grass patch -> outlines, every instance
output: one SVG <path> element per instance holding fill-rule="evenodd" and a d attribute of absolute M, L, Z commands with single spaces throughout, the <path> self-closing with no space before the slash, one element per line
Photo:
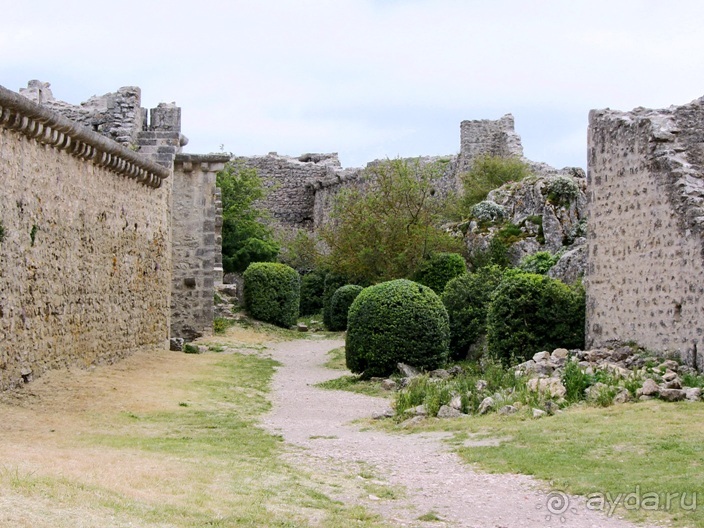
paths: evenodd
<path fill-rule="evenodd" d="M 393 392 L 382 389 L 380 382 L 367 380 L 362 380 L 359 376 L 353 375 L 347 375 L 341 377 L 316 384 L 317 387 L 329 390 L 341 390 L 377 397 L 389 398 L 393 396 Z"/>
<path fill-rule="evenodd" d="M 182 397 L 163 407 L 118 410 L 103 414 L 91 413 L 91 428 L 73 437 L 78 460 L 97 454 L 106 461 L 99 471 L 111 471 L 123 461 L 135 465 L 120 478 L 94 479 L 90 474 L 27 470 L 0 466 L 0 493 L 11 496 L 14 504 L 37 510 L 32 525 L 64 527 L 75 526 L 76 520 L 62 512 L 74 510 L 89 519 L 93 516 L 102 519 L 90 525 L 195 527 L 200 526 L 304 526 L 315 525 L 337 527 L 358 526 L 371 527 L 383 525 L 379 517 L 359 506 L 347 505 L 331 498 L 328 493 L 335 486 L 323 477 L 309 474 L 284 462 L 281 458 L 284 448 L 280 437 L 268 433 L 257 425 L 259 417 L 270 408 L 268 393 L 270 380 L 277 362 L 253 355 L 228 354 L 219 356 L 193 356 L 193 366 L 201 366 L 188 383 L 174 382 L 174 391 L 177 387 Z"/>
<path fill-rule="evenodd" d="M 410 429 L 414 432 L 437 430 L 457 432 L 451 442 L 465 461 L 491 472 L 527 474 L 552 483 L 554 488 L 585 496 L 597 493 L 626 494 L 638 491 L 642 494 L 657 493 L 663 506 L 668 494 L 679 494 L 668 511 L 628 510 L 622 506 L 616 506 L 615 515 L 624 515 L 636 521 L 669 521 L 676 526 L 704 526 L 704 508 L 693 510 L 681 507 L 680 498 L 686 493 L 685 506 L 691 505 L 694 493 L 700 502 L 704 496 L 704 432 L 704 403 L 675 403 L 651 402 L 613 406 L 605 409 L 578 405 L 552 417 L 534 420 L 524 414 L 511 416 L 490 415 L 459 420 L 430 419 Z M 470 436 L 473 440 L 484 438 L 501 438 L 499 445 L 486 445 L 476 442 L 470 447 L 462 446 Z M 407 432 L 388 419 L 381 427 L 391 430 Z"/>
<path fill-rule="evenodd" d="M 334 370 L 347 370 L 346 363 L 345 350 L 345 346 L 336 348 L 328 352 L 329 359 L 324 365 L 326 368 Z"/>

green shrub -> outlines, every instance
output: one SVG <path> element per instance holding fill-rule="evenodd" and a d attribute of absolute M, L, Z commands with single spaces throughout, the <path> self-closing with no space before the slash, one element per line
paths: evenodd
<path fill-rule="evenodd" d="M 466 273 L 467 270 L 465 261 L 461 254 L 453 253 L 434 253 L 422 262 L 414 277 L 414 281 L 429 287 L 439 295 L 442 293 L 448 281 L 462 274 Z"/>
<path fill-rule="evenodd" d="M 322 271 L 313 271 L 302 276 L 301 281 L 300 314 L 302 316 L 315 314 L 321 311 L 323 307 L 323 299 L 325 275 Z"/>
<path fill-rule="evenodd" d="M 213 329 L 215 334 L 224 334 L 228 328 L 232 327 L 235 323 L 235 320 L 218 317 L 215 317 L 213 323 Z"/>
<path fill-rule="evenodd" d="M 472 162 L 471 171 L 460 176 L 463 189 L 462 204 L 461 206 L 466 215 L 471 214 L 472 207 L 485 199 L 490 191 L 512 181 L 520 181 L 531 173 L 527 164 L 518 158 L 508 158 L 487 155 L 475 158 Z"/>
<path fill-rule="evenodd" d="M 525 272 L 545 275 L 558 261 L 560 257 L 558 254 L 553 255 L 553 254 L 547 251 L 541 251 L 534 254 L 525 256 L 519 264 L 518 268 Z"/>
<path fill-rule="evenodd" d="M 357 296 L 348 313 L 348 331 L 346 341 L 346 365 L 352 372 L 363 373 L 365 377 L 386 376 L 395 370 L 398 362 L 404 362 L 417 368 L 434 369 L 443 365 L 448 358 L 449 346 L 449 323 L 447 312 L 439 298 L 430 288 L 405 279 L 398 279 L 366 288 Z"/>
<path fill-rule="evenodd" d="M 363 288 L 357 285 L 345 285 L 336 290 L 332 297 L 330 305 L 330 323 L 329 330 L 336 331 L 346 330 L 348 321 L 348 312 L 350 307 Z"/>
<path fill-rule="evenodd" d="M 486 332 L 486 319 L 488 306 L 492 293 L 500 283 L 503 273 L 500 267 L 496 266 L 483 267 L 475 273 L 461 275 L 448 282 L 442 295 L 441 299 L 448 313 L 450 326 L 450 358 L 457 360 L 463 359 L 467 356 L 470 346 L 476 343 Z"/>
<path fill-rule="evenodd" d="M 471 215 L 480 222 L 491 223 L 503 220 L 506 214 L 504 207 L 490 200 L 483 200 L 471 208 Z"/>
<path fill-rule="evenodd" d="M 295 324 L 299 315 L 300 292 L 300 278 L 297 272 L 291 267 L 278 263 L 267 263 L 251 263 L 243 274 L 244 282 L 244 301 L 245 307 L 249 314 L 256 319 L 284 327 L 289 327 Z"/>
<path fill-rule="evenodd" d="M 323 303 L 323 324 L 329 329 L 331 326 L 331 312 L 330 307 L 333 295 L 337 289 L 351 282 L 344 275 L 332 272 L 326 275 L 324 282 L 324 288 L 322 301 Z"/>
<path fill-rule="evenodd" d="M 573 403 L 586 399 L 585 391 L 593 382 L 593 378 L 583 370 L 576 361 L 568 361 L 564 369 L 561 379 L 566 391 L 565 399 L 569 403 Z"/>
<path fill-rule="evenodd" d="M 548 201 L 555 205 L 567 205 L 579 196 L 579 188 L 576 182 L 571 177 L 563 176 L 555 176 L 549 180 L 547 185 Z"/>
<path fill-rule="evenodd" d="M 494 293 L 488 309 L 487 322 L 487 342 L 489 352 L 495 357 L 506 363 L 523 361 L 540 351 L 558 348 L 582 348 L 584 344 L 585 302 L 583 289 L 571 289 L 561 282 L 542 275 L 526 273 L 512 270 L 506 273 Z"/>
<path fill-rule="evenodd" d="M 501 240 L 495 236 L 490 241 L 487 247 L 483 249 L 475 248 L 470 254 L 469 259 L 470 267 L 474 272 L 484 267 L 496 265 L 502 268 L 509 268 L 511 264 L 508 254 L 508 246 Z"/>

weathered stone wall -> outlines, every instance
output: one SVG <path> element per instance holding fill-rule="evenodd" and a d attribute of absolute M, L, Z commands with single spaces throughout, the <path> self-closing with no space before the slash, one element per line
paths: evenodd
<path fill-rule="evenodd" d="M 222 225 L 217 219 L 222 212 L 216 187 L 216 173 L 221 170 L 229 159 L 227 155 L 202 155 L 178 154 L 175 159 L 174 170 L 172 223 L 172 241 L 173 261 L 171 337 L 180 337 L 189 341 L 213 331 L 214 283 L 222 283 L 222 265 L 221 242 L 216 241 Z"/>
<path fill-rule="evenodd" d="M 656 351 L 677 353 L 690 364 L 702 368 L 704 325 L 704 209 L 704 97 L 688 105 L 657 111 L 640 108 L 628 113 L 605 110 L 590 112 L 588 175 L 588 267 L 585 281 L 587 292 L 587 343 L 589 347 L 601 346 L 612 340 L 633 341 Z"/>
<path fill-rule="evenodd" d="M 15 386 L 52 368 L 112 361 L 145 346 L 163 346 L 168 338 L 170 310 L 171 266 L 168 207 L 171 180 L 169 171 L 110 140 L 30 102 L 0 86 L 0 179 L 3 183 L 0 206 L 3 236 L 0 242 L 0 390 Z"/>
<path fill-rule="evenodd" d="M 305 154 L 297 158 L 271 153 L 265 156 L 243 157 L 235 157 L 234 161 L 248 167 L 256 168 L 268 192 L 263 204 L 271 213 L 275 221 L 287 226 L 312 229 L 314 221 L 314 191 L 308 184 L 335 174 L 341 167 L 337 154 Z"/>
<path fill-rule="evenodd" d="M 478 156 L 488 155 L 506 157 L 523 157 L 523 150 L 520 136 L 515 132 L 514 118 L 510 113 L 497 120 L 465 120 L 460 123 L 460 153 L 458 165 L 458 173 L 467 172 L 471 167 L 472 160 Z"/>

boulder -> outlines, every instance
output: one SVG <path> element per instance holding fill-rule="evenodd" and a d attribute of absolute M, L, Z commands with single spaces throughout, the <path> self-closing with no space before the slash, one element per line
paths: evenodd
<path fill-rule="evenodd" d="M 480 404 L 477 412 L 481 415 L 485 414 L 491 410 L 493 410 L 495 406 L 495 400 L 491 397 L 486 397 Z"/>
<path fill-rule="evenodd" d="M 459 411 L 462 407 L 462 400 L 460 395 L 455 395 L 453 397 L 449 403 L 449 406 Z"/>
<path fill-rule="evenodd" d="M 660 398 L 666 401 L 671 402 L 680 401 L 686 399 L 686 392 L 681 389 L 673 389 L 661 388 L 659 394 Z"/>
<path fill-rule="evenodd" d="M 381 388 L 384 390 L 391 391 L 396 389 L 397 385 L 397 384 L 394 380 L 390 379 L 384 379 L 381 383 Z"/>
<path fill-rule="evenodd" d="M 702 392 L 703 391 L 699 388 L 685 388 L 686 399 L 689 401 L 697 401 L 701 400 Z"/>
<path fill-rule="evenodd" d="M 643 384 L 642 388 L 638 390 L 639 395 L 646 396 L 656 396 L 660 393 L 660 388 L 654 380 L 650 379 L 646 379 Z"/>
<path fill-rule="evenodd" d="M 556 398 L 563 398 L 566 394 L 566 389 L 559 378 L 534 378 L 529 380 L 527 386 L 529 390 L 543 394 L 547 394 Z"/>
<path fill-rule="evenodd" d="M 543 362 L 547 362 L 549 361 L 551 356 L 549 352 L 545 351 L 541 352 L 539 352 L 535 354 L 534 354 L 533 358 L 532 358 L 534 362 L 538 363 Z"/>
<path fill-rule="evenodd" d="M 614 404 L 622 404 L 627 402 L 631 400 L 631 396 L 629 391 L 624 389 L 624 390 L 619 391 L 614 398 L 613 401 Z"/>
<path fill-rule="evenodd" d="M 404 377 L 411 378 L 415 377 L 420 375 L 419 371 L 413 367 L 404 363 L 398 363 L 397 366 L 398 369 Z"/>
<path fill-rule="evenodd" d="M 503 415 L 510 415 L 516 413 L 520 409 L 512 405 L 505 405 L 499 409 L 498 414 Z"/>
<path fill-rule="evenodd" d="M 170 350 L 173 351 L 183 351 L 184 339 L 179 337 L 173 337 L 171 338 L 170 339 Z"/>
<path fill-rule="evenodd" d="M 532 411 L 533 418 L 539 418 L 546 415 L 547 414 L 546 411 L 540 410 L 542 409 L 533 408 Z"/>
<path fill-rule="evenodd" d="M 479 381 L 478 379 L 475 385 L 475 390 L 476 388 L 477 392 L 481 392 L 483 390 L 488 386 L 488 382 L 484 380 L 480 379 Z"/>
<path fill-rule="evenodd" d="M 372 419 L 378 420 L 379 419 L 392 418 L 395 414 L 392 408 L 386 408 L 386 409 L 380 412 L 374 412 L 372 415 Z"/>
<path fill-rule="evenodd" d="M 444 379 L 448 379 L 451 377 L 448 371 L 444 369 L 437 369 L 429 372 L 429 377 L 433 378 Z"/>
<path fill-rule="evenodd" d="M 444 405 L 440 407 L 437 416 L 439 418 L 456 418 L 462 415 L 460 411 L 454 408 L 449 405 Z"/>

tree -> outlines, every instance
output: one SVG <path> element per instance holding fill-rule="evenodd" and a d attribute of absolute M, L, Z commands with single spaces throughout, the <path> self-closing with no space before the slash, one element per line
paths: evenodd
<path fill-rule="evenodd" d="M 436 180 L 443 174 L 439 165 L 422 163 L 420 159 L 393 159 L 377 163 L 366 169 L 361 185 L 340 192 L 333 207 L 331 224 L 322 230 L 321 235 L 330 248 L 330 265 L 334 271 L 361 282 L 371 284 L 398 278 L 407 278 L 413 276 L 424 257 L 434 251 L 462 251 L 462 242 L 440 228 L 444 202 L 437 194 L 434 187 Z"/>
<path fill-rule="evenodd" d="M 256 202 L 264 197 L 265 193 L 262 181 L 257 174 L 256 169 L 247 167 L 242 164 L 231 161 L 217 174 L 216 183 L 221 190 L 223 209 L 222 246 L 224 272 L 243 272 L 251 262 L 270 262 L 276 260 L 279 248 L 272 238 L 272 232 L 264 222 L 266 213 L 258 207 Z"/>

